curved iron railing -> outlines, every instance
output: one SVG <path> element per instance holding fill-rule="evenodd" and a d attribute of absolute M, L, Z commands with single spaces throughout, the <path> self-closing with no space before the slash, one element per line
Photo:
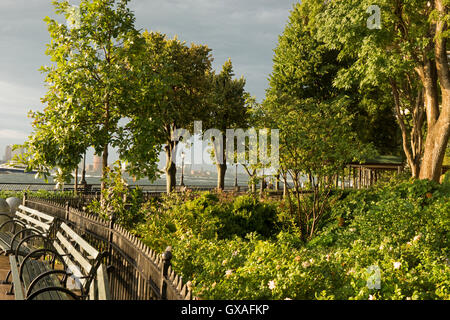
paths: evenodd
<path fill-rule="evenodd" d="M 107 266 L 112 300 L 188 300 L 193 299 L 189 283 L 184 283 L 181 277 L 175 274 L 171 267 L 171 249 L 169 248 L 163 254 L 158 254 L 148 247 L 139 239 L 113 221 L 107 221 L 96 216 L 88 214 L 77 209 L 47 199 L 31 198 L 24 198 L 24 204 L 29 207 L 57 217 L 68 224 L 87 241 L 99 251 L 107 251 L 109 255 L 104 262 Z"/>

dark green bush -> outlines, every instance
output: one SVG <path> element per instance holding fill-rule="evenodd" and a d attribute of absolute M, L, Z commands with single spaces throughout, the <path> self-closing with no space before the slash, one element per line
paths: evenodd
<path fill-rule="evenodd" d="M 147 242 L 154 243 L 169 239 L 165 244 L 174 246 L 173 265 L 176 271 L 193 282 L 194 294 L 206 299 L 444 299 L 450 299 L 450 196 L 448 184 L 441 185 L 428 181 L 409 180 L 389 183 L 370 189 L 335 194 L 339 199 L 330 210 L 328 222 L 309 243 L 304 244 L 293 227 L 280 232 L 278 219 L 285 213 L 280 203 L 263 203 L 249 196 L 240 197 L 230 202 L 223 202 L 217 195 L 203 194 L 196 199 L 177 203 L 163 212 L 154 213 L 145 226 Z M 380 290 L 367 287 L 368 267 L 377 266 L 381 273 L 381 286 Z M 175 232 L 167 229 L 158 233 L 157 226 L 165 225 L 170 221 L 177 227 Z M 212 231 L 216 237 L 208 236 Z"/>

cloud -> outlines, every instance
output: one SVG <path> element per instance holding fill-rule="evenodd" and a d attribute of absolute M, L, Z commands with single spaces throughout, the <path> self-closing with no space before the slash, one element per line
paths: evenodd
<path fill-rule="evenodd" d="M 267 79 L 272 70 L 273 50 L 288 20 L 289 12 L 297 1 L 292 0 L 130 0 L 129 6 L 136 16 L 136 28 L 162 32 L 171 37 L 178 35 L 180 39 L 187 42 L 207 45 L 211 48 L 214 59 L 213 67 L 218 71 L 227 59 L 231 58 L 236 76 L 243 76 L 247 79 L 246 89 L 259 100 L 264 99 L 265 90 L 268 85 Z M 25 132 L 31 132 L 30 120 L 27 116 L 29 110 L 42 110 L 40 99 L 45 94 L 44 77 L 38 70 L 40 66 L 50 64 L 50 59 L 45 54 L 46 45 L 51 41 L 46 26 L 43 20 L 45 16 L 56 18 L 60 21 L 61 17 L 55 15 L 50 0 L 0 0 L 0 50 L 3 54 L 0 63 L 0 154 L 5 144 L 17 143 L 26 136 Z M 68 0 L 72 4 L 77 5 L 81 0 Z"/>
<path fill-rule="evenodd" d="M 22 131 L 16 130 L 4 129 L 0 129 L 0 139 L 5 139 L 17 141 L 18 140 L 25 140 L 28 136 L 28 134 Z"/>

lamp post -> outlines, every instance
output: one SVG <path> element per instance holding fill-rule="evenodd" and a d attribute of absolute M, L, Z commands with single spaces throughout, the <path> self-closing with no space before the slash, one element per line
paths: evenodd
<path fill-rule="evenodd" d="M 83 162 L 82 179 L 80 183 L 82 187 L 84 190 L 85 192 L 86 190 L 87 183 L 85 179 L 86 169 L 86 151 L 84 154 Z"/>
<path fill-rule="evenodd" d="M 238 186 L 237 172 L 237 168 L 238 164 L 236 162 L 235 167 L 235 178 L 234 187 L 237 188 Z"/>
<path fill-rule="evenodd" d="M 180 186 L 184 187 L 184 163 L 185 153 L 183 152 L 181 152 L 182 165 L 181 168 L 182 172 L 181 170 L 181 177 Z"/>

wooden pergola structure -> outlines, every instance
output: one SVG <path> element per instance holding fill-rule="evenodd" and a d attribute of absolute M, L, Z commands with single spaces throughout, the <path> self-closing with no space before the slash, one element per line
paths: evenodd
<path fill-rule="evenodd" d="M 376 158 L 368 160 L 364 163 L 352 163 L 346 164 L 350 175 L 347 177 L 342 177 L 342 189 L 345 185 L 345 180 L 349 181 L 348 182 L 347 186 L 353 188 L 359 189 L 371 186 L 377 182 L 381 172 L 386 171 L 391 171 L 401 173 L 404 167 L 404 163 L 401 157 L 389 156 L 380 156 Z M 444 164 L 442 168 L 442 174 L 444 174 L 450 170 L 450 165 Z"/>
<path fill-rule="evenodd" d="M 398 173 L 402 172 L 404 165 L 403 161 L 400 157 L 390 156 L 379 156 L 379 157 L 372 159 L 367 160 L 365 163 L 350 163 L 346 166 L 349 168 L 349 183 L 349 187 L 357 188 L 359 189 L 371 186 L 377 182 L 379 176 L 382 171 L 393 171 Z M 352 180 L 353 184 L 350 184 Z"/>

